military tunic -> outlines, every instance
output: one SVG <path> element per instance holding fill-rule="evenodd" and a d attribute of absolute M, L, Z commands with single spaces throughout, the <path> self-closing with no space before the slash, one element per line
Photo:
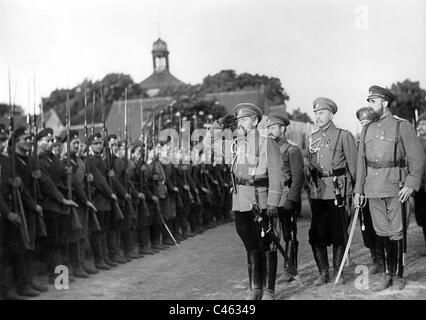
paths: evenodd
<path fill-rule="evenodd" d="M 337 247 L 342 246 L 345 241 L 347 222 L 347 214 L 344 206 L 340 208 L 335 205 L 336 192 L 340 194 L 344 200 L 349 198 L 352 193 L 352 185 L 356 175 L 356 156 L 357 152 L 354 138 L 350 132 L 336 127 L 332 121 L 326 128 L 317 130 L 309 138 L 309 167 L 311 179 L 311 206 L 312 214 L 311 227 L 309 231 L 309 242 L 314 247 L 325 247 L 331 244 Z M 335 188 L 334 179 L 337 179 L 337 188 Z"/>
<path fill-rule="evenodd" d="M 424 169 L 425 154 L 413 126 L 408 122 L 395 119 L 392 115 L 388 114 L 377 121 L 369 124 L 361 133 L 361 143 L 358 154 L 357 181 L 355 189 L 355 193 L 364 194 L 369 200 L 369 205 L 375 230 L 379 236 L 389 236 L 391 240 L 398 240 L 402 238 L 402 224 L 401 205 L 399 201 L 400 181 L 400 174 L 402 183 L 415 191 L 419 190 Z M 395 141 L 398 120 L 400 123 L 399 141 Z"/>
<path fill-rule="evenodd" d="M 423 228 L 425 236 L 426 238 L 426 187 L 425 189 L 426 183 L 426 177 L 424 173 L 422 180 L 421 185 L 418 192 L 416 192 L 414 197 L 415 203 L 415 215 L 417 224 Z M 426 154 L 426 137 L 420 137 L 420 140 L 422 145 L 425 152 Z M 425 171 L 426 174 L 426 160 L 424 165 Z"/>

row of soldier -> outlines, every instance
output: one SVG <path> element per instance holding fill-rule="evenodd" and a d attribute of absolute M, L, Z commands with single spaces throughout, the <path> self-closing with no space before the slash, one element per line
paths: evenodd
<path fill-rule="evenodd" d="M 2 218 L 0 224 L 0 274 L 1 296 L 6 299 L 18 299 L 36 296 L 49 289 L 41 280 L 39 262 L 45 265 L 49 284 L 54 284 L 57 274 L 56 266 L 63 265 L 68 267 L 70 282 L 76 277 L 85 278 L 102 270 L 107 270 L 132 260 L 164 250 L 219 224 L 232 220 L 230 209 L 231 199 L 229 191 L 230 183 L 226 166 L 200 163 L 192 165 L 174 164 L 164 164 L 161 157 L 165 148 L 159 148 L 147 163 L 145 155 L 146 147 L 139 141 L 129 147 L 130 156 L 126 162 L 126 143 L 112 133 L 106 137 L 99 133 L 92 133 L 85 142 L 73 129 L 62 139 L 54 137 L 52 128 L 43 129 L 34 137 L 25 126 L 9 132 L 2 126 L 0 135 L 1 151 L 0 175 L 1 179 L 0 210 Z M 20 191 L 23 216 L 13 209 L 13 191 Z M 34 144 L 37 148 L 38 171 L 33 170 Z M 72 196 L 67 196 L 66 178 L 71 176 Z M 11 166 L 16 165 L 16 177 L 12 179 Z M 12 139 L 15 153 L 11 153 Z M 70 162 L 66 156 L 69 147 Z"/>

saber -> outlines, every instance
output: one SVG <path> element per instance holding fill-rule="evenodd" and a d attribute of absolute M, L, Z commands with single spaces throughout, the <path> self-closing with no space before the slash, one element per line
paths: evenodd
<path fill-rule="evenodd" d="M 336 285 L 341 275 L 346 260 L 348 256 L 355 229 L 359 212 L 362 207 L 363 206 L 356 206 L 356 207 L 351 227 L 346 246 L 342 260 L 339 269 L 338 273 L 336 277 L 334 285 Z"/>

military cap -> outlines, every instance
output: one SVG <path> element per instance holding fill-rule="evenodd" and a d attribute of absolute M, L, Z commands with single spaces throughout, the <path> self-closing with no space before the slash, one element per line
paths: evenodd
<path fill-rule="evenodd" d="M 417 122 L 424 121 L 426 121 L 426 112 L 425 112 L 421 114 L 420 115 L 418 118 Z"/>
<path fill-rule="evenodd" d="M 359 121 L 365 120 L 370 118 L 368 117 L 374 112 L 373 108 L 369 107 L 362 107 L 356 111 L 356 115 Z"/>
<path fill-rule="evenodd" d="M 98 142 L 99 141 L 103 142 L 102 135 L 98 132 L 96 133 L 94 133 L 88 137 L 87 142 L 88 145 L 90 145 L 94 143 L 94 142 Z"/>
<path fill-rule="evenodd" d="M 138 147 L 143 148 L 144 145 L 142 141 L 138 140 L 135 142 L 134 142 L 131 148 L 131 151 L 133 154 Z"/>
<path fill-rule="evenodd" d="M 48 137 L 52 139 L 52 140 L 54 139 L 53 134 L 53 129 L 51 128 L 47 128 L 42 130 L 37 134 L 36 139 L 38 142 L 41 138 Z"/>
<path fill-rule="evenodd" d="M 7 139 L 7 135 L 6 126 L 4 124 L 0 124 L 0 140 L 5 140 Z"/>
<path fill-rule="evenodd" d="M 238 120 L 239 119 L 245 117 L 253 116 L 257 116 L 259 122 L 262 118 L 262 109 L 257 106 L 253 104 L 249 103 L 239 103 L 234 107 L 233 112 L 236 116 Z"/>
<path fill-rule="evenodd" d="M 277 124 L 284 125 L 282 126 L 287 126 L 291 123 L 290 122 L 287 117 L 283 114 L 279 113 L 270 113 L 267 119 L 267 127 Z"/>
<path fill-rule="evenodd" d="M 393 102 L 395 97 L 394 96 L 391 91 L 376 85 L 374 85 L 369 88 L 369 94 L 367 100 L 368 101 L 370 101 L 371 98 L 378 97 L 382 98 L 388 101 L 390 103 L 389 104 Z"/>
<path fill-rule="evenodd" d="M 25 138 L 31 136 L 31 134 L 30 134 L 25 126 L 21 126 L 16 129 L 15 129 L 14 133 L 14 137 L 15 141 L 16 141 L 21 138 Z"/>
<path fill-rule="evenodd" d="M 72 140 L 77 139 L 79 138 L 79 134 L 77 130 L 70 130 L 69 134 L 70 138 L 70 141 L 74 141 Z M 66 133 L 62 140 L 63 144 L 64 143 L 67 141 L 68 137 L 68 136 Z"/>
<path fill-rule="evenodd" d="M 313 110 L 314 112 L 322 110 L 328 110 L 332 112 L 334 114 L 337 112 L 338 108 L 335 102 L 328 98 L 324 97 L 317 97 L 313 102 Z"/>
<path fill-rule="evenodd" d="M 108 137 L 108 141 L 110 141 L 112 139 L 117 139 L 118 138 L 116 134 L 109 134 Z"/>

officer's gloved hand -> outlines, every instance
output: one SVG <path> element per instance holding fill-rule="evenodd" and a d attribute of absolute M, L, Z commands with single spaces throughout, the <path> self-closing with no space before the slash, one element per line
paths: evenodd
<path fill-rule="evenodd" d="M 268 205 L 267 208 L 267 213 L 269 217 L 274 218 L 278 217 L 278 207 L 274 206 L 272 206 Z"/>
<path fill-rule="evenodd" d="M 16 226 L 19 226 L 21 223 L 21 218 L 18 214 L 13 212 L 9 212 L 7 215 L 7 219 Z"/>
<path fill-rule="evenodd" d="M 291 200 L 287 199 L 284 204 L 283 210 L 285 214 L 293 214 L 296 210 L 296 202 Z"/>
<path fill-rule="evenodd" d="M 218 122 L 224 129 L 227 128 L 231 127 L 234 122 L 236 121 L 236 116 L 233 114 L 229 114 L 224 117 L 219 119 L 218 118 Z"/>

